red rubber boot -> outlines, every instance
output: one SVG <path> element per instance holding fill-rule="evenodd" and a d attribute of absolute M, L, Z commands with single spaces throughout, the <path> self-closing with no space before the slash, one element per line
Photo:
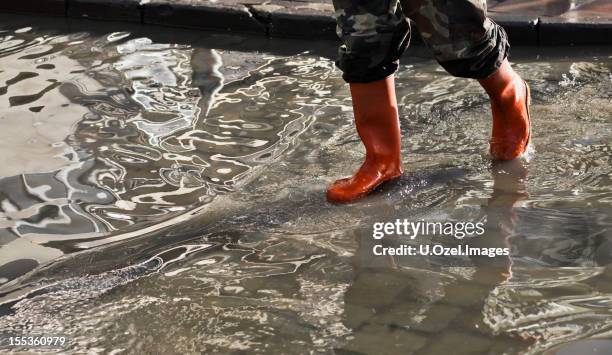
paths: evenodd
<path fill-rule="evenodd" d="M 366 159 L 354 176 L 339 180 L 330 186 L 327 192 L 328 201 L 338 203 L 345 203 L 354 201 L 366 195 L 384 182 L 397 178 L 402 174 L 401 157 L 400 151 L 401 143 L 398 113 L 395 91 L 394 77 L 390 76 L 385 79 L 370 83 L 350 83 L 356 127 L 359 135 L 366 150 Z"/>
<path fill-rule="evenodd" d="M 505 161 L 514 159 L 522 155 L 527 149 L 531 134 L 529 106 L 530 102 L 530 92 L 527 84 L 511 67 L 506 59 L 493 75 L 478 81 L 490 97 L 493 119 L 492 137 L 490 144 L 490 153 L 495 159 Z"/>

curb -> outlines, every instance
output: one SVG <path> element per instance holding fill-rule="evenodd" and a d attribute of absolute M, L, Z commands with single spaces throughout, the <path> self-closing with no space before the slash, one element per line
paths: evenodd
<path fill-rule="evenodd" d="M 106 0 L 102 1 L 98 0 L 71 0 L 66 2 L 66 17 L 80 17 L 98 20 L 108 20 L 134 22 L 141 22 L 142 19 L 140 6 L 140 1 L 136 0 Z"/>
<path fill-rule="evenodd" d="M 5 1 L 0 2 L 0 11 L 4 11 L 21 13 L 42 15 L 41 14 L 53 16 L 66 16 L 67 6 L 66 0 L 21 0 L 17 2 L 13 1 Z"/>
<path fill-rule="evenodd" d="M 220 30 L 234 32 L 262 34 L 266 34 L 266 26 L 253 17 L 247 6 L 239 3 L 231 4 L 202 4 L 194 5 L 193 3 L 185 1 L 175 1 L 171 2 L 164 0 L 153 0 L 143 6 L 143 19 L 142 23 L 165 26 L 215 30 Z"/>
<path fill-rule="evenodd" d="M 507 33 L 512 45 L 520 44 L 521 45 L 537 45 L 541 44 L 538 34 L 539 28 L 539 19 L 526 16 L 508 15 L 503 15 L 494 13 L 490 13 L 491 18 L 505 29 Z"/>
<path fill-rule="evenodd" d="M 583 45 L 612 44 L 612 22 L 605 22 L 591 21 L 577 22 L 559 17 L 545 17 L 540 19 L 539 26 L 539 42 L 549 45 Z"/>
<path fill-rule="evenodd" d="M 212 2 L 204 0 L 21 0 L 0 2 L 0 12 L 12 12 L 98 20 L 131 22 L 164 26 L 255 34 L 271 37 L 281 37 L 311 39 L 327 39 L 336 40 L 336 26 L 331 3 L 327 0 L 304 1 L 272 0 L 262 4 L 262 0 L 222 0 L 222 2 Z M 508 15 L 490 12 L 490 16 L 498 23 L 506 29 L 513 45 L 612 45 L 612 21 L 604 19 L 578 21 L 557 17 L 539 17 L 515 15 Z M 413 36 L 413 43 L 423 43 L 418 36 Z"/>

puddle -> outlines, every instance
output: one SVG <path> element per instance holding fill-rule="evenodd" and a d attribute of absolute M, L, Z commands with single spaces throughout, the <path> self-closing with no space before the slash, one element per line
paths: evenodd
<path fill-rule="evenodd" d="M 325 185 L 356 168 L 364 154 L 353 126 L 349 91 L 330 59 L 303 47 L 294 54 L 236 49 L 223 45 L 207 47 L 160 41 L 126 32 L 98 33 L 44 30 L 23 26 L 0 29 L 0 315 L 0 327 L 6 331 L 67 335 L 71 341 L 66 353 L 142 353 L 303 353 L 305 349 L 323 353 L 406 354 L 474 353 L 479 354 L 562 352 L 596 338 L 608 338 L 612 327 L 611 212 L 612 60 L 608 53 L 572 57 L 524 55 L 514 58 L 516 70 L 529 80 L 533 94 L 534 151 L 529 160 L 493 165 L 487 154 L 490 125 L 488 99 L 475 82 L 449 77 L 429 58 L 407 57 L 397 76 L 406 175 L 358 204 L 335 206 L 324 202 Z M 372 255 L 372 224 L 401 218 L 432 221 L 464 220 L 483 221 L 486 231 L 481 247 L 511 247 L 511 256 L 488 260 L 481 258 L 380 257 Z M 253 40 L 232 38 L 228 42 L 247 43 Z"/>

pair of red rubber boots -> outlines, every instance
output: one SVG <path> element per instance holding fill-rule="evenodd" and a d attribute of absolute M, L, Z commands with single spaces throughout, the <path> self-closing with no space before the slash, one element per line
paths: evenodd
<path fill-rule="evenodd" d="M 366 158 L 359 170 L 352 177 L 339 180 L 330 186 L 327 192 L 327 197 L 330 202 L 341 203 L 351 202 L 362 198 L 384 182 L 397 178 L 402 174 L 400 129 L 394 80 L 393 75 L 385 79 L 369 83 L 350 83 L 356 127 L 366 151 Z M 490 143 L 490 152 L 493 158 L 499 160 L 512 160 L 522 155 L 528 147 L 530 136 L 530 123 L 529 110 L 530 98 L 529 87 L 511 67 L 509 62 L 505 61 L 493 75 L 478 81 L 490 97 L 493 118 L 492 137 Z"/>

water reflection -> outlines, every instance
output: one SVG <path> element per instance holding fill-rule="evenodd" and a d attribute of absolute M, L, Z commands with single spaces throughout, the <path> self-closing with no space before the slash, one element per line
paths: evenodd
<path fill-rule="evenodd" d="M 37 34 L 26 28 L 4 36 L 1 55 L 9 70 L 3 72 L 6 81 L 3 120 L 11 130 L 6 137 L 15 136 L 20 130 L 24 105 L 31 105 L 28 115 L 36 128 L 30 142 L 49 152 L 36 166 L 29 162 L 40 161 L 23 154 L 9 158 L 19 160 L 3 169 L 13 169 L 26 161 L 26 171 L 4 171 L 2 185 L 3 200 L 12 201 L 5 208 L 4 232 L 14 240 L 22 238 L 68 252 L 75 249 L 104 244 L 108 235 L 131 228 L 142 228 L 188 211 L 194 206 L 208 203 L 217 195 L 231 191 L 252 174 L 254 169 L 281 156 L 312 121 L 316 98 L 325 95 L 323 82 L 333 67 L 330 62 L 318 62 L 313 58 L 260 56 L 241 63 L 244 54 L 225 53 L 233 67 L 226 69 L 230 77 L 225 86 L 221 70 L 223 54 L 211 49 L 154 43 L 146 38 L 129 39 L 129 33 L 115 33 L 99 38 L 83 33 L 65 35 Z M 5 139 L 3 152 L 8 153 L 23 145 L 22 141 Z M 48 135 L 40 129 L 54 125 L 62 128 L 40 143 Z M 58 252 L 48 251 L 51 255 L 33 257 L 42 263 L 58 256 Z M 277 92 L 287 93 L 287 97 L 276 97 Z M 32 128 L 23 126 L 23 131 L 30 132 Z M 12 78 L 9 73 L 20 73 Z"/>
<path fill-rule="evenodd" d="M 372 255 L 372 247 L 375 243 L 368 232 L 359 236 L 360 249 L 354 262 L 357 266 L 355 278 L 345 294 L 345 310 L 346 324 L 352 328 L 355 336 L 346 344 L 349 350 L 366 353 L 406 354 L 410 353 L 427 354 L 453 353 L 457 348 L 479 353 L 517 352 L 530 343 L 502 333 L 495 341 L 498 347 L 488 337 L 488 324 L 484 323 L 482 311 L 492 291 L 512 278 L 512 264 L 511 257 L 472 256 L 458 263 L 442 258 L 419 256 L 390 256 L 380 257 Z M 529 198 L 525 187 L 527 167 L 523 160 L 506 163 L 495 163 L 492 168 L 493 191 L 483 207 L 481 216 L 477 220 L 486 221 L 484 236 L 470 238 L 463 243 L 471 247 L 488 248 L 500 248 L 511 247 L 510 239 L 517 234 L 519 220 L 515 209 L 519 203 Z M 419 238 L 414 241 L 402 241 L 418 248 L 420 244 L 427 244 L 444 237 Z M 382 242 L 386 245 L 399 245 L 399 239 Z M 447 246 L 457 245 L 456 241 L 442 242 Z M 380 349 L 380 341 L 386 344 L 385 349 Z"/>
<path fill-rule="evenodd" d="M 538 60 L 530 57 L 515 65 L 530 80 L 534 98 L 534 138 L 538 150 L 531 161 L 492 165 L 486 153 L 490 124 L 487 99 L 476 83 L 446 76 L 433 61 L 408 57 L 397 77 L 407 174 L 360 203 L 339 208 L 324 202 L 324 186 L 346 172 L 364 155 L 352 123 L 349 91 L 330 60 L 311 53 L 285 56 L 159 43 L 123 32 L 104 35 L 47 33 L 25 28 L 0 33 L 0 111 L 2 156 L 8 163 L 1 166 L 0 328 L 10 331 L 61 329 L 76 340 L 65 352 L 107 353 L 119 348 L 152 353 L 303 352 L 305 348 L 331 352 L 436 354 L 460 349 L 474 353 L 536 353 L 569 341 L 608 334 L 610 321 L 610 160 L 611 65 L 608 57 Z M 495 258 L 373 257 L 371 224 L 398 218 L 433 221 L 485 221 L 486 236 L 468 241 L 472 247 L 511 247 L 512 256 Z"/>

